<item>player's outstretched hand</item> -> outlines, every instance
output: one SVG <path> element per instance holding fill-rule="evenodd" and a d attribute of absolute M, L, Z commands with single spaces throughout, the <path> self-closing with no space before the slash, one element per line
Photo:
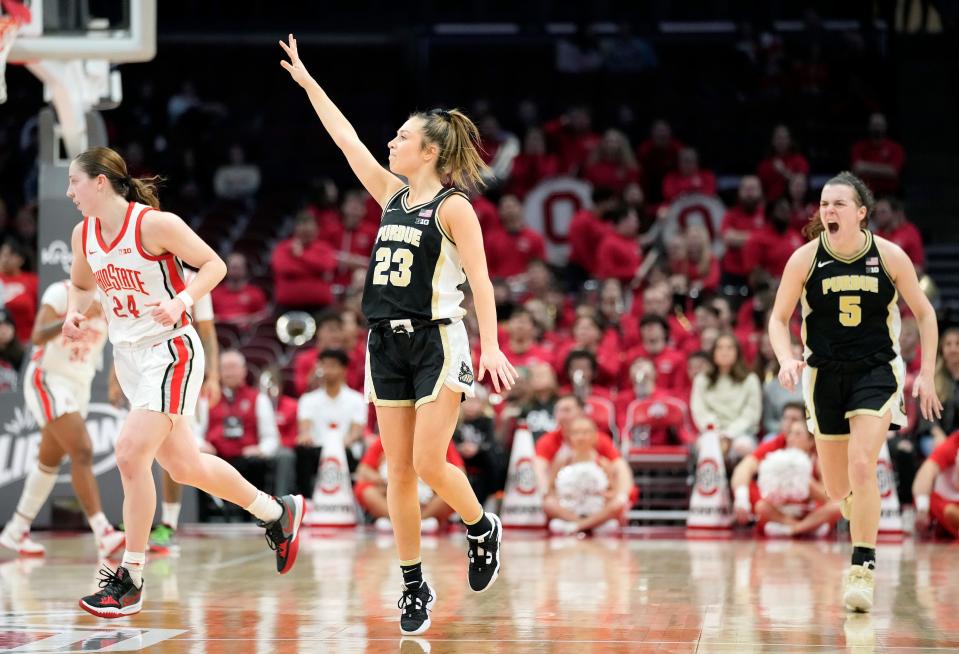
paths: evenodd
<path fill-rule="evenodd" d="M 481 352 L 477 381 L 482 381 L 488 371 L 494 388 L 497 393 L 503 392 L 509 390 L 513 385 L 517 376 L 517 372 L 502 351 L 497 348 L 494 350 Z"/>
<path fill-rule="evenodd" d="M 924 419 L 930 420 L 934 417 L 940 420 L 943 407 L 936 393 L 934 379 L 932 373 L 921 373 L 915 380 L 912 394 L 914 398 L 919 398 L 920 410 Z"/>
<path fill-rule="evenodd" d="M 62 329 L 62 333 L 66 340 L 71 341 L 79 341 L 83 339 L 84 335 L 84 322 L 88 319 L 85 315 L 75 311 L 72 311 L 65 317 Z"/>
<path fill-rule="evenodd" d="M 796 359 L 790 359 L 782 363 L 778 376 L 781 385 L 788 391 L 793 391 L 799 383 L 801 378 L 801 372 L 806 366 L 806 362 Z"/>
<path fill-rule="evenodd" d="M 288 34 L 288 42 L 279 41 L 279 44 L 290 58 L 290 62 L 282 59 L 280 63 L 283 68 L 289 72 L 291 76 L 301 87 L 305 87 L 313 79 L 298 55 L 296 40 L 292 34 Z"/>

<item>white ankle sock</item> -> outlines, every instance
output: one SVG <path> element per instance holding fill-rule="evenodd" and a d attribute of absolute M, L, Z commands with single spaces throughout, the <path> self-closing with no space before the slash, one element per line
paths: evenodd
<path fill-rule="evenodd" d="M 173 529 L 176 530 L 178 526 L 178 519 L 182 505 L 178 502 L 174 503 L 162 502 L 162 517 L 161 522 Z"/>
<path fill-rule="evenodd" d="M 261 491 L 257 491 L 257 496 L 250 505 L 244 508 L 262 522 L 268 523 L 277 520 L 282 514 L 282 508 L 275 498 Z"/>
<path fill-rule="evenodd" d="M 27 476 L 16 510 L 15 518 L 18 514 L 26 523 L 27 529 L 49 496 L 56 482 L 57 470 L 45 469 L 38 464 Z"/>
<path fill-rule="evenodd" d="M 143 570 L 145 563 L 145 552 L 137 553 L 125 550 L 122 561 L 121 566 L 127 569 L 134 584 L 137 588 L 141 587 L 143 582 L 142 577 Z"/>
<path fill-rule="evenodd" d="M 92 516 L 88 516 L 88 521 L 96 538 L 99 539 L 106 533 L 112 530 L 112 526 L 101 511 Z"/>

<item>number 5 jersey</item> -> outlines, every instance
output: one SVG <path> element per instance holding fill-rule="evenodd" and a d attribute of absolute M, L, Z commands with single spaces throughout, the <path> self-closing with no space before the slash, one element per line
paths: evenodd
<path fill-rule="evenodd" d="M 366 279 L 362 305 L 363 313 L 370 324 L 389 319 L 416 319 L 425 321 L 458 320 L 466 313 L 462 306 L 464 296 L 459 287 L 467 280 L 455 242 L 440 226 L 437 215 L 445 200 L 454 195 L 466 195 L 454 188 L 445 188 L 429 201 L 413 206 L 407 203 L 409 187 L 405 186 L 390 198 L 384 208 Z"/>
<path fill-rule="evenodd" d="M 150 219 L 151 207 L 132 202 L 128 206 L 121 228 L 110 244 L 106 242 L 101 232 L 100 220 L 92 216 L 84 217 L 82 236 L 83 253 L 94 274 L 99 291 L 99 297 L 109 325 L 109 338 L 112 344 L 129 347 L 162 341 L 171 336 L 173 332 L 192 323 L 190 315 L 184 312 L 173 326 L 165 327 L 154 321 L 151 314 L 163 302 L 173 298 L 185 288 L 183 265 L 171 252 L 156 257 L 144 249 L 140 236 L 142 221 Z"/>

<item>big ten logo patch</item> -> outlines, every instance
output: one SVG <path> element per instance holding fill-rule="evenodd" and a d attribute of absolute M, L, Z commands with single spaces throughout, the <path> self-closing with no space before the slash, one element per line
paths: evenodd
<path fill-rule="evenodd" d="M 349 474 L 343 463 L 339 458 L 333 457 L 327 457 L 322 460 L 319 471 L 319 488 L 322 493 L 329 495 L 337 493 L 340 489 L 349 484 Z"/>
<path fill-rule="evenodd" d="M 712 459 L 707 458 L 700 461 L 696 470 L 696 487 L 699 493 L 703 495 L 710 496 L 714 494 L 718 491 L 720 484 L 720 472 L 718 462 Z"/>
<path fill-rule="evenodd" d="M 877 477 L 880 494 L 883 499 L 890 497 L 895 490 L 896 485 L 894 472 L 889 461 L 881 459 L 877 463 Z"/>
<path fill-rule="evenodd" d="M 513 473 L 509 482 L 518 493 L 525 495 L 531 495 L 535 493 L 537 488 L 535 470 L 532 457 L 524 457 L 517 460 Z"/>

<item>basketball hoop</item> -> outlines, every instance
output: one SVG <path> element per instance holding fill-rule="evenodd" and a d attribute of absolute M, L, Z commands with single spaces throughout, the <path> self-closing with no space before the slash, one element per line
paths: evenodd
<path fill-rule="evenodd" d="M 0 5 L 2 5 L 3 13 L 0 17 L 0 104 L 5 103 L 7 99 L 7 89 L 5 79 L 5 72 L 7 59 L 22 25 L 29 22 L 31 17 L 30 10 L 17 0 L 0 0 Z"/>

